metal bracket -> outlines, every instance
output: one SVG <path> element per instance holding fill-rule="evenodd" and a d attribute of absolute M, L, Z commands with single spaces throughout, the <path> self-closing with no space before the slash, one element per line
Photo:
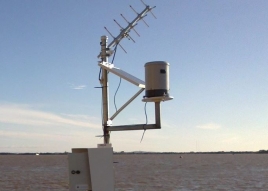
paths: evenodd
<path fill-rule="evenodd" d="M 160 102 L 155 102 L 155 124 L 146 124 L 130 125 L 113 126 L 108 127 L 107 130 L 110 131 L 116 131 L 133 130 L 139 130 L 156 129 L 161 129 L 161 115 Z"/>

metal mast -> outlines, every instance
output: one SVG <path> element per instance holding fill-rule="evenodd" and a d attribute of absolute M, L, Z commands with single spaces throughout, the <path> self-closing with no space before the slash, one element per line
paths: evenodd
<path fill-rule="evenodd" d="M 109 116 L 109 99 L 108 78 L 108 71 L 106 70 L 102 70 L 102 76 L 101 80 L 102 88 L 102 113 L 103 117 L 102 122 L 103 128 L 104 144 L 109 144 L 110 142 L 110 133 L 107 129 L 108 124 L 107 124 Z M 102 62 L 108 62 L 107 49 L 107 45 L 108 37 L 106 36 L 102 36 L 101 39 L 101 58 Z"/>

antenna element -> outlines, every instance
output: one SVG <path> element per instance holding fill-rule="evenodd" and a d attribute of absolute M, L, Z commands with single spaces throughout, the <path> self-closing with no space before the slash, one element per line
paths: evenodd
<path fill-rule="evenodd" d="M 127 53 L 125 49 L 119 44 L 122 39 L 126 37 L 127 38 L 135 43 L 134 39 L 129 35 L 130 31 L 133 29 L 134 32 L 139 36 L 140 36 L 139 34 L 134 28 L 141 19 L 149 28 L 149 26 L 145 21 L 143 18 L 146 16 L 148 12 L 151 12 L 154 17 L 156 18 L 152 12 L 151 11 L 156 7 L 151 7 L 148 5 L 147 5 L 141 0 L 141 1 L 145 6 L 144 10 L 143 11 L 139 13 L 130 5 L 130 8 L 138 15 L 132 20 L 134 21 L 128 22 L 128 21 L 121 13 L 121 15 L 123 18 L 128 24 L 124 29 L 114 18 L 114 22 L 120 27 L 120 33 L 116 37 L 111 34 L 106 27 L 104 27 L 107 32 L 113 37 L 113 41 L 106 47 L 109 49 L 115 46 L 115 45 L 119 45 L 124 51 L 126 53 Z M 101 53 L 97 56 L 100 58 L 101 57 Z M 113 54 L 107 54 L 108 57 L 112 55 Z"/>

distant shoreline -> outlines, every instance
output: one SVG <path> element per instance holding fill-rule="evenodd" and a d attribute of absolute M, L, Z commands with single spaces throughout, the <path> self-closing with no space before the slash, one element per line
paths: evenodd
<path fill-rule="evenodd" d="M 114 155 L 121 155 L 146 154 L 176 154 L 180 155 L 187 154 L 234 154 L 268 154 L 268 150 L 261 150 L 257 151 L 225 151 L 207 152 L 145 152 L 141 151 L 125 152 L 124 151 L 118 152 L 114 152 Z M 0 152 L 0 155 L 37 155 L 66 155 L 70 152 L 58 152 L 52 153 L 48 152 L 44 153 L 18 153 L 4 152 Z"/>

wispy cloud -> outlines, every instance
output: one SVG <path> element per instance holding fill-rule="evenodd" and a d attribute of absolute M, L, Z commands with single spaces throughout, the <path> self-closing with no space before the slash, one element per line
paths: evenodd
<path fill-rule="evenodd" d="M 0 130 L 0 138 L 3 139 L 12 139 L 21 140 L 19 139 L 27 140 L 25 139 L 30 140 L 37 141 L 48 140 L 52 142 L 56 140 L 56 141 L 65 142 L 69 140 L 74 140 L 78 138 L 79 136 L 79 140 L 80 140 L 84 141 L 88 139 L 89 135 L 94 136 L 88 132 L 84 131 L 77 131 L 69 133 L 65 131 L 61 133 L 57 133 L 49 131 L 45 132 L 44 131 L 40 132 L 36 131 L 37 132 L 29 131 L 24 131 L 27 129 L 22 129 L 21 131 L 15 130 L 17 131 L 5 130 Z M 17 141 L 13 141 L 14 145 L 16 142 Z M 48 144 L 47 142 L 46 145 Z"/>
<path fill-rule="evenodd" d="M 81 85 L 73 87 L 73 89 L 78 90 L 85 89 L 86 87 L 86 85 Z"/>
<path fill-rule="evenodd" d="M 76 90 L 81 90 L 86 88 L 88 86 L 84 85 L 85 84 L 79 85 L 69 84 L 70 88 Z"/>
<path fill-rule="evenodd" d="M 35 110 L 28 106 L 22 105 L 15 105 L 11 104 L 1 105 L 0 103 L 0 123 L 15 124 L 27 125 L 40 126 L 74 126 L 83 127 L 94 128 L 98 128 L 101 126 L 96 123 L 92 122 L 93 120 L 89 116 L 73 115 L 70 116 L 62 115 L 46 112 Z"/>
<path fill-rule="evenodd" d="M 219 129 L 222 127 L 218 124 L 214 123 L 209 123 L 205 124 L 196 126 L 197 128 L 201 129 L 214 130 Z"/>
<path fill-rule="evenodd" d="M 0 147 L 0 152 L 61 152 L 65 150 L 70 150 L 71 146 L 81 147 L 85 147 L 85 143 L 88 143 L 89 138 L 91 138 L 90 145 L 96 145 L 100 139 L 94 138 L 93 134 L 88 131 L 76 131 L 69 133 L 65 131 L 62 133 L 56 133 L 51 131 L 45 132 L 44 131 L 40 132 L 26 131 L 26 133 L 24 129 L 13 131 L 7 129 L 5 130 L 0 130 L 0 140 L 2 140 Z"/>
<path fill-rule="evenodd" d="M 45 133 L 25 132 L 18 131 L 14 132 L 15 131 L 0 130 L 0 137 L 2 138 L 6 138 L 27 139 L 31 138 L 32 139 L 38 139 L 36 140 L 45 139 L 56 140 L 67 139 L 65 138 L 71 135 L 61 135 L 49 133 Z"/>

